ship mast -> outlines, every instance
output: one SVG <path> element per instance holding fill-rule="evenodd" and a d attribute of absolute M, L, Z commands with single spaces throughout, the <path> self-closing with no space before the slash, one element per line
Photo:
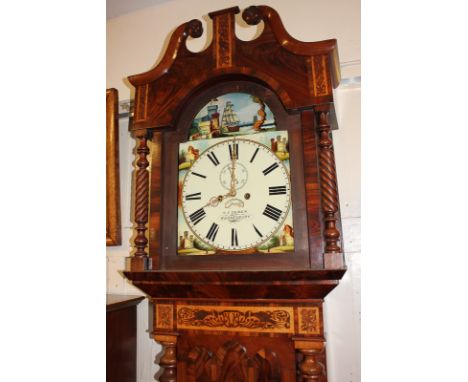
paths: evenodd
<path fill-rule="evenodd" d="M 224 109 L 221 124 L 221 126 L 224 131 L 230 127 L 234 127 L 238 125 L 240 121 L 233 109 L 234 104 L 230 101 L 227 101 Z"/>

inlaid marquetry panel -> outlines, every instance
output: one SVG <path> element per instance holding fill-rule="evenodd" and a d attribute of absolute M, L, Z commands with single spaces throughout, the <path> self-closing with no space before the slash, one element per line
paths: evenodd
<path fill-rule="evenodd" d="M 178 305 L 176 309 L 177 313 L 177 328 L 179 329 L 248 332 L 283 333 L 294 333 L 294 312 L 292 307 L 281 306 L 271 307 L 247 306 L 228 306 Z"/>
<path fill-rule="evenodd" d="M 320 334 L 320 313 L 318 307 L 297 307 L 298 321 L 298 334 Z"/>
<path fill-rule="evenodd" d="M 173 305 L 169 304 L 157 304 L 156 307 L 156 328 L 161 329 L 173 329 Z"/>
<path fill-rule="evenodd" d="M 318 56 L 314 56 L 310 58 L 310 69 L 311 83 L 310 81 L 311 88 L 311 92 L 313 96 L 325 96 L 329 94 L 330 90 L 327 65 L 327 56 L 323 55 Z"/>
<path fill-rule="evenodd" d="M 229 14 L 225 14 L 216 17 L 214 21 L 216 48 L 215 57 L 216 55 L 216 68 L 224 68 L 232 66 L 233 34 L 233 26 L 234 18 Z"/>

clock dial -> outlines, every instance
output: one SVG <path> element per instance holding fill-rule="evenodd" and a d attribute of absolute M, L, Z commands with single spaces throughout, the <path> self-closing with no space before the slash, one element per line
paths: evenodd
<path fill-rule="evenodd" d="M 266 146 L 256 141 L 242 138 L 224 139 L 209 147 L 194 160 L 187 172 L 182 185 L 181 196 L 183 216 L 192 234 L 207 246 L 226 251 L 240 251 L 257 247 L 268 240 L 281 228 L 290 208 L 291 198 L 291 188 L 288 170 L 275 153 Z"/>

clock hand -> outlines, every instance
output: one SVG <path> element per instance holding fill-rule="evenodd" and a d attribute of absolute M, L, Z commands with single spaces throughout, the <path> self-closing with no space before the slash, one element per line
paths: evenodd
<path fill-rule="evenodd" d="M 237 150 L 233 149 L 232 159 L 231 174 L 231 180 L 229 196 L 236 196 L 236 183 L 237 181 L 235 173 L 235 168 L 237 156 Z M 235 147 L 235 145 L 233 142 L 233 147 Z"/>
<path fill-rule="evenodd" d="M 202 207 L 209 207 L 207 206 L 215 207 L 223 200 L 223 196 L 221 195 L 217 196 L 214 196 L 210 198 L 207 204 Z"/>
<path fill-rule="evenodd" d="M 203 208 L 206 207 L 210 207 L 208 206 L 214 207 L 218 206 L 220 202 L 224 200 L 225 198 L 233 196 L 230 191 L 229 193 L 228 193 L 224 195 L 220 195 L 211 197 L 206 205 L 203 206 Z"/>
<path fill-rule="evenodd" d="M 230 174 L 231 174 L 230 190 L 227 194 L 223 195 L 214 196 L 210 198 L 208 203 L 202 207 L 207 207 L 209 206 L 214 207 L 218 206 L 220 202 L 229 197 L 235 197 L 237 193 L 236 192 L 236 185 L 237 181 L 235 173 L 235 167 L 237 156 L 237 150 L 235 150 L 232 155 L 232 161 Z"/>

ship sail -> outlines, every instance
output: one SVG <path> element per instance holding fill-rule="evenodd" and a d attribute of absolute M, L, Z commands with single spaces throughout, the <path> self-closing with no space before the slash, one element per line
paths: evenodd
<path fill-rule="evenodd" d="M 239 125 L 240 121 L 233 109 L 234 105 L 231 101 L 227 101 L 224 109 L 222 118 L 221 123 L 221 127 L 223 132 L 232 131 L 238 131 L 239 129 Z"/>

